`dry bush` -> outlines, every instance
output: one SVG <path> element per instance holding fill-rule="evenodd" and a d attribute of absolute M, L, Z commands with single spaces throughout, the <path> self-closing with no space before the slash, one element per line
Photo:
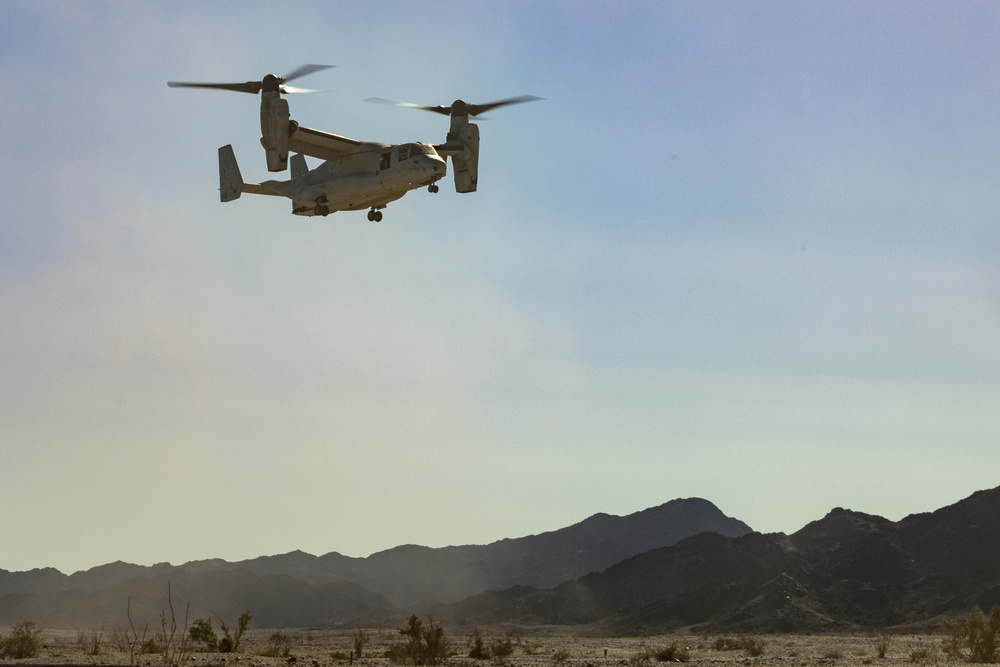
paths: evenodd
<path fill-rule="evenodd" d="M 127 599 L 127 614 L 128 627 L 122 630 L 112 629 L 112 643 L 121 646 L 129 656 L 129 664 L 133 667 L 139 663 L 143 654 L 156 654 L 161 656 L 160 662 L 165 667 L 179 667 L 187 661 L 191 654 L 191 645 L 188 638 L 188 616 L 190 604 L 186 607 L 183 627 L 178 625 L 172 601 L 172 589 L 168 581 L 168 599 L 169 619 L 166 611 L 160 612 L 161 630 L 154 638 L 147 638 L 147 630 L 145 626 L 140 634 L 137 630 L 131 616 L 131 598 Z"/>
<path fill-rule="evenodd" d="M 223 633 L 223 637 L 219 642 L 219 651 L 225 653 L 235 653 L 239 651 L 242 638 L 249 626 L 252 616 L 251 611 L 245 611 L 239 616 L 236 630 L 232 632 L 223 619 L 220 618 L 220 628 Z"/>
<path fill-rule="evenodd" d="M 276 631 L 270 635 L 267 646 L 259 654 L 265 657 L 281 657 L 288 658 L 291 654 L 291 637 L 285 633 L 280 631 Z"/>
<path fill-rule="evenodd" d="M 877 631 L 873 637 L 873 643 L 876 655 L 880 659 L 885 659 L 891 644 L 891 636 L 885 629 Z"/>
<path fill-rule="evenodd" d="M 957 659 L 972 663 L 995 663 L 1000 662 L 1000 610 L 1000 606 L 994 606 L 988 617 L 977 605 L 965 616 L 944 621 L 946 637 L 943 641 L 943 650 L 949 659 Z"/>
<path fill-rule="evenodd" d="M 529 656 L 535 655 L 542 647 L 542 643 L 538 642 L 525 641 L 521 642 L 521 646 L 524 653 Z"/>
<path fill-rule="evenodd" d="M 359 659 L 363 656 L 363 650 L 370 640 L 368 635 L 363 629 L 357 629 L 352 636 L 353 656 Z"/>
<path fill-rule="evenodd" d="M 557 663 L 562 663 L 566 661 L 570 656 L 569 651 L 565 649 L 558 649 L 552 653 L 552 660 Z"/>
<path fill-rule="evenodd" d="M 384 656 L 397 663 L 409 661 L 416 665 L 434 665 L 450 656 L 452 652 L 443 628 L 430 619 L 426 627 L 417 615 L 412 615 L 408 620 L 407 627 L 399 629 L 399 633 L 408 638 L 405 642 L 391 645 Z"/>
<path fill-rule="evenodd" d="M 686 662 L 690 660 L 690 652 L 688 648 L 679 646 L 676 642 L 667 647 L 659 649 L 654 652 L 655 659 L 660 662 Z"/>
<path fill-rule="evenodd" d="M 765 642 L 759 638 L 743 635 L 741 635 L 735 638 L 729 637 L 721 637 L 716 639 L 712 646 L 713 649 L 719 651 L 742 650 L 746 651 L 747 655 L 753 657 L 758 657 L 764 654 L 765 646 Z"/>
<path fill-rule="evenodd" d="M 477 628 L 473 634 L 472 645 L 467 656 L 475 660 L 485 660 L 491 658 L 491 653 L 489 648 L 485 643 L 481 633 Z"/>
<path fill-rule="evenodd" d="M 0 637 L 0 657 L 17 659 L 15 660 L 38 657 L 41 647 L 40 631 L 32 621 L 25 621 L 13 627 L 10 637 Z"/>
<path fill-rule="evenodd" d="M 629 658 L 628 663 L 631 667 L 650 667 L 653 656 L 653 652 L 642 644 L 639 649 Z"/>
<path fill-rule="evenodd" d="M 77 645 L 83 650 L 86 655 L 95 656 L 101 655 L 103 642 L 103 632 L 92 631 L 88 633 L 83 631 L 77 631 Z"/>

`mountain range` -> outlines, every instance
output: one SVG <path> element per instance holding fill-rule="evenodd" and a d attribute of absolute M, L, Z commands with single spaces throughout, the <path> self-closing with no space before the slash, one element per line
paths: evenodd
<path fill-rule="evenodd" d="M 490 544 L 432 548 L 408 545 L 356 559 L 333 552 L 319 557 L 297 552 L 232 563 L 216 560 L 146 567 L 117 562 L 67 576 L 51 568 L 21 572 L 0 571 L 0 626 L 31 619 L 43 626 L 67 628 L 110 627 L 124 623 L 128 604 L 133 620 L 157 622 L 170 590 L 175 609 L 190 602 L 191 619 L 211 615 L 232 621 L 245 609 L 253 610 L 255 627 L 373 627 L 396 624 L 409 613 L 426 614 L 445 625 L 571 625 L 586 633 L 637 635 L 675 630 L 763 632 L 849 630 L 879 627 L 932 627 L 945 616 L 1000 604 L 1000 487 L 980 492 L 934 512 L 911 515 L 899 521 L 839 508 L 792 534 L 760 534 L 703 499 L 681 499 L 623 517 L 598 514 L 565 529 Z"/>
<path fill-rule="evenodd" d="M 910 515 L 897 523 L 881 517 L 838 508 L 790 535 L 752 533 L 731 537 L 706 532 L 665 547 L 638 554 L 599 573 L 592 573 L 546 590 L 519 588 L 479 594 L 454 605 L 439 605 L 429 611 L 442 622 L 470 619 L 479 624 L 572 624 L 599 634 L 641 635 L 675 630 L 749 632 L 807 632 L 897 627 L 935 627 L 944 616 L 967 612 L 976 604 L 987 610 L 1000 603 L 1000 490 L 980 491 L 957 504 L 929 513 Z"/>
<path fill-rule="evenodd" d="M 211 615 L 233 620 L 245 609 L 252 609 L 257 627 L 319 627 L 362 623 L 374 626 L 397 610 L 418 610 L 431 604 L 455 602 L 482 591 L 521 585 L 545 588 L 606 568 L 626 558 L 710 530 L 730 537 L 752 532 L 744 522 L 728 517 L 706 499 L 678 499 L 623 517 L 598 513 L 575 525 L 545 533 L 480 545 L 452 546 L 440 548 L 404 545 L 357 559 L 333 552 L 317 557 L 300 551 L 232 563 L 221 560 L 195 561 L 178 566 L 160 564 L 148 567 L 118 562 L 67 575 L 51 568 L 19 572 L 0 571 L 0 626 L 28 619 L 49 627 L 109 627 L 124 621 L 127 603 L 134 618 L 157 620 L 167 604 L 168 581 L 174 603 L 190 601 L 194 618 Z"/>

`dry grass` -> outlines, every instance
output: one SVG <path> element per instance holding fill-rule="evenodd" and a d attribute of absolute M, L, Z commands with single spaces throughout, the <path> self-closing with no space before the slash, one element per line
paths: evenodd
<path fill-rule="evenodd" d="M 891 635 L 884 658 L 879 657 L 878 637 L 872 634 L 826 635 L 743 635 L 763 645 L 763 654 L 755 656 L 740 647 L 740 642 L 722 642 L 718 639 L 737 635 L 692 635 L 676 634 L 638 638 L 606 638 L 578 637 L 568 628 L 521 629 L 514 637 L 513 651 L 502 659 L 474 660 L 467 655 L 472 643 L 472 634 L 455 634 L 445 629 L 455 654 L 443 663 L 455 667 L 557 667 L 628 667 L 636 662 L 636 656 L 650 656 L 643 664 L 652 667 L 660 664 L 653 655 L 671 646 L 687 649 L 688 665 L 783 667 L 800 667 L 808 665 L 844 666 L 946 665 L 945 656 L 941 653 L 942 635 Z M 402 640 L 397 630 L 369 629 L 362 659 L 352 659 L 356 629 L 342 631 L 281 629 L 289 641 L 289 653 L 296 667 L 396 667 L 384 656 L 387 647 Z M 37 665 L 129 665 L 129 658 L 106 639 L 95 654 L 89 631 L 84 643 L 79 630 L 58 631 L 44 630 L 41 638 L 44 645 L 37 658 L 26 660 L 0 660 L 0 664 Z M 186 663 L 192 667 L 288 667 L 289 657 L 274 654 L 271 638 L 276 630 L 251 629 L 246 635 L 240 654 L 194 653 Z M 486 645 L 506 638 L 508 629 L 481 630 Z M 158 655 L 141 656 L 137 664 L 153 667 L 161 663 Z M 728 650 L 716 650 L 716 645 L 736 646 Z M 10 628 L 0 628 L 0 635 L 10 634 Z"/>

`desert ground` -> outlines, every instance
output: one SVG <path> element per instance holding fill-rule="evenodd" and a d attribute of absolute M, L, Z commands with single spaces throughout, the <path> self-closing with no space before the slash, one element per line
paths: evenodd
<path fill-rule="evenodd" d="M 480 634 L 486 647 L 510 639 L 512 651 L 505 657 L 476 660 L 467 656 L 474 640 L 470 634 L 452 634 L 445 628 L 447 640 L 453 654 L 442 662 L 451 667 L 654 667 L 660 663 L 654 653 L 673 646 L 687 651 L 687 664 L 723 667 L 739 665 L 794 667 L 809 665 L 843 665 L 946 664 L 939 635 L 889 635 L 885 658 L 879 657 L 878 637 L 870 634 L 780 635 L 693 635 L 675 634 L 636 638 L 600 638 L 575 636 L 570 628 L 525 629 L 518 632 L 482 630 Z M 297 667 L 392 667 L 396 664 L 384 656 L 388 647 L 402 639 L 396 630 L 365 630 L 368 640 L 359 659 L 351 656 L 355 631 L 251 629 L 244 638 L 238 653 L 194 652 L 137 655 L 134 661 L 109 632 L 43 630 L 41 637 L 43 645 L 38 657 L 19 660 L 0 660 L 0 664 L 37 665 L 135 665 L 145 667 L 286 667 L 293 664 Z M 720 643 L 737 644 L 748 639 L 764 652 L 754 656 L 746 649 L 717 649 Z M 8 636 L 11 628 L 0 628 L 0 636 Z M 274 656 L 277 636 L 282 648 Z"/>

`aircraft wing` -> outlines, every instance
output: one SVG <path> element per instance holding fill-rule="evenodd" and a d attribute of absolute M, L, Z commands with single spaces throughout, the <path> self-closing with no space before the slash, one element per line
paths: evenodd
<path fill-rule="evenodd" d="M 335 159 L 346 154 L 358 152 L 362 145 L 360 141 L 310 128 L 296 125 L 289 135 L 288 148 L 292 151 L 324 160 L 330 160 Z"/>

